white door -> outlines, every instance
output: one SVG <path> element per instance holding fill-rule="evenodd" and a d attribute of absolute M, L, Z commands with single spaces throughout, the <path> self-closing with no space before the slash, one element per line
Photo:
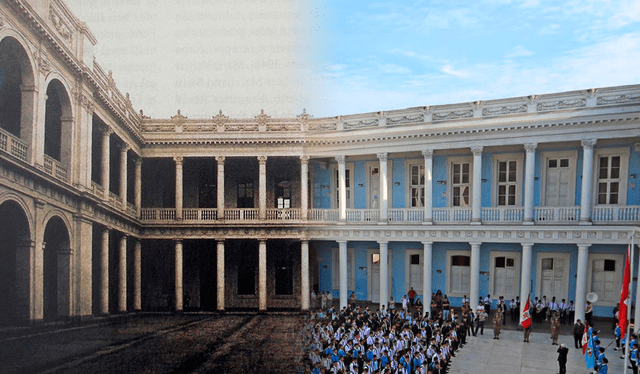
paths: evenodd
<path fill-rule="evenodd" d="M 493 294 L 498 295 L 503 295 L 508 298 L 511 298 L 518 294 L 517 286 L 518 284 L 516 276 L 515 262 L 515 258 L 509 257 L 496 257 L 494 267 L 494 275 Z"/>
<path fill-rule="evenodd" d="M 564 258 L 552 257 L 546 257 L 542 259 L 542 268 L 541 289 L 539 295 L 540 297 L 545 296 L 550 300 L 554 295 L 557 300 L 567 299 L 567 286 L 565 283 L 565 276 L 568 271 L 567 267 L 568 263 Z"/>
<path fill-rule="evenodd" d="M 571 201 L 569 201 L 570 189 L 570 178 L 572 174 L 571 165 L 571 160 L 568 158 L 549 158 L 547 161 L 547 170 L 545 192 L 545 206 L 568 206 L 573 205 Z"/>
<path fill-rule="evenodd" d="M 369 185 L 370 187 L 368 207 L 370 209 L 378 209 L 380 206 L 380 183 L 379 166 L 369 166 Z"/>
<path fill-rule="evenodd" d="M 376 303 L 380 303 L 380 257 L 379 253 L 374 253 L 370 255 L 370 268 L 371 275 L 370 277 L 371 283 L 370 292 L 371 290 L 370 298 L 372 302 Z"/>
<path fill-rule="evenodd" d="M 421 254 L 411 254 L 409 260 L 409 284 L 407 289 L 413 288 L 416 292 L 420 294 L 422 293 L 423 277 L 423 270 L 421 262 L 422 258 Z"/>

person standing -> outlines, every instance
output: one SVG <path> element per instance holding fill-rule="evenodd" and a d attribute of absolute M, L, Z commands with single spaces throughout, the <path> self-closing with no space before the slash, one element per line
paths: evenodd
<path fill-rule="evenodd" d="M 586 302 L 585 313 L 585 319 L 587 324 L 589 325 L 593 324 L 592 323 L 593 308 L 589 300 Z"/>
<path fill-rule="evenodd" d="M 560 328 L 560 324 L 558 315 L 557 311 L 554 311 L 550 321 L 551 327 L 551 331 L 552 335 L 551 337 L 553 341 L 552 340 L 552 345 L 558 345 L 557 341 L 558 341 L 559 332 Z"/>
<path fill-rule="evenodd" d="M 511 322 L 515 322 L 517 317 L 517 305 L 514 299 L 511 299 L 509 306 L 510 312 Z"/>
<path fill-rule="evenodd" d="M 564 344 L 561 344 L 557 351 L 558 355 L 557 362 L 558 360 L 559 366 L 559 374 L 566 374 L 566 366 L 568 351 L 569 351 Z"/>
<path fill-rule="evenodd" d="M 480 330 L 480 334 L 483 335 L 484 325 L 485 320 L 488 316 L 484 309 L 479 309 L 478 313 L 477 314 L 477 321 L 474 335 L 476 335 L 478 331 L 479 330 Z"/>
<path fill-rule="evenodd" d="M 490 295 L 491 294 L 487 294 L 487 297 L 484 298 L 484 303 L 485 311 L 488 315 L 490 313 L 492 305 L 492 299 Z"/>
<path fill-rule="evenodd" d="M 569 315 L 569 319 L 570 321 L 574 320 L 575 316 L 575 306 L 573 301 L 572 299 L 569 303 L 568 309 Z"/>
<path fill-rule="evenodd" d="M 495 312 L 495 314 L 493 320 L 494 339 L 498 339 L 499 341 L 499 337 L 501 329 L 502 319 L 503 319 L 502 314 L 502 308 L 498 307 Z"/>
<path fill-rule="evenodd" d="M 582 347 L 582 337 L 584 333 L 585 326 L 582 323 L 580 319 L 578 319 L 574 325 L 573 329 L 574 341 L 576 350 L 577 349 L 581 349 Z"/>
<path fill-rule="evenodd" d="M 409 302 L 411 307 L 415 306 L 414 305 L 415 298 L 417 294 L 413 287 L 412 286 L 408 292 Z"/>

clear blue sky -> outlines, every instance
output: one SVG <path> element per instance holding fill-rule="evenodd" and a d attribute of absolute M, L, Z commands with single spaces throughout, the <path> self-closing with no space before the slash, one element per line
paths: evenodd
<path fill-rule="evenodd" d="M 474 1 L 406 1 L 373 3 L 360 1 L 212 0 L 205 6 L 194 0 L 117 0 L 98 2 L 67 0 L 74 13 L 87 23 L 98 39 L 97 59 L 105 69 L 111 69 L 122 92 L 130 92 L 134 106 L 155 117 L 167 118 L 179 109 L 190 118 L 214 116 L 220 109 L 232 116 L 253 116 L 263 108 L 268 115 L 291 116 L 300 113 L 305 106 L 312 116 L 318 117 L 556 92 L 597 87 L 640 83 L 640 0 L 605 1 L 583 0 L 578 1 L 510 0 Z M 237 31 L 224 34 L 220 27 L 237 30 L 250 29 L 250 34 Z M 281 27 L 290 31 L 278 34 L 267 31 Z M 270 8 L 284 16 L 269 15 Z M 231 55 L 231 63 L 219 63 Z M 259 62 L 244 65 L 249 58 Z M 245 49 L 224 47 L 246 45 Z M 254 96 L 244 98 L 246 92 Z"/>

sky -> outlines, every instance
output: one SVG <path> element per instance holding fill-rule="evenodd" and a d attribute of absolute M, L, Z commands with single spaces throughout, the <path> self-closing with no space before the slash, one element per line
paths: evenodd
<path fill-rule="evenodd" d="M 106 70 L 111 70 L 118 87 L 124 93 L 129 91 L 135 109 L 155 118 L 169 118 L 179 110 L 189 118 L 210 118 L 220 110 L 232 117 L 252 118 L 263 110 L 273 117 L 292 117 L 305 111 L 314 118 L 433 105 L 447 104 L 640 83 L 640 0 L 567 0 L 407 1 L 373 2 L 338 0 L 65 0 L 74 14 L 87 24 L 98 40 L 95 50 L 97 61 Z"/>

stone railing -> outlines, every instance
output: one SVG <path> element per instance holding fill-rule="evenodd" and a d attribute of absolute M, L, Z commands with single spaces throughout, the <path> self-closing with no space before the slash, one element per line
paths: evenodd
<path fill-rule="evenodd" d="M 524 217 L 524 209 L 516 207 L 495 207 L 491 208 L 481 208 L 481 220 L 484 222 L 512 222 L 523 221 Z"/>
<path fill-rule="evenodd" d="M 454 208 L 433 208 L 433 222 L 452 223 L 463 223 L 470 222 L 472 217 L 472 209 Z"/>
<path fill-rule="evenodd" d="M 635 221 L 640 223 L 640 206 L 612 206 L 610 207 L 595 207 L 591 209 L 592 221 L 601 221 Z"/>
<path fill-rule="evenodd" d="M 563 222 L 578 221 L 580 218 L 580 206 L 574 206 L 572 207 L 534 207 L 533 212 L 533 216 L 534 221 L 543 223 L 544 222 Z"/>
<path fill-rule="evenodd" d="M 146 221 L 174 221 L 176 218 L 176 212 L 175 208 L 141 208 L 141 220 Z"/>
<path fill-rule="evenodd" d="M 300 209 L 294 208 L 287 209 L 266 209 L 266 219 L 269 221 L 286 221 L 301 220 L 301 213 Z"/>
<path fill-rule="evenodd" d="M 316 222 L 339 222 L 339 209 L 311 209 L 309 212 L 309 220 Z"/>
<path fill-rule="evenodd" d="M 233 209 L 224 209 L 224 216 L 225 220 L 246 221 L 252 221 L 259 220 L 259 209 L 251 208 L 237 208 Z"/>
<path fill-rule="evenodd" d="M 196 221 L 210 221 L 217 220 L 217 208 L 183 208 L 183 220 Z"/>
<path fill-rule="evenodd" d="M 27 162 L 28 148 L 27 144 L 22 141 L 18 138 L 3 129 L 0 129 L 0 150 L 1 150 L 9 154 L 22 161 Z"/>
<path fill-rule="evenodd" d="M 66 167 L 56 160 L 44 154 L 44 163 L 43 168 L 45 172 L 49 174 L 62 181 L 67 182 L 68 180 L 68 172 Z"/>

